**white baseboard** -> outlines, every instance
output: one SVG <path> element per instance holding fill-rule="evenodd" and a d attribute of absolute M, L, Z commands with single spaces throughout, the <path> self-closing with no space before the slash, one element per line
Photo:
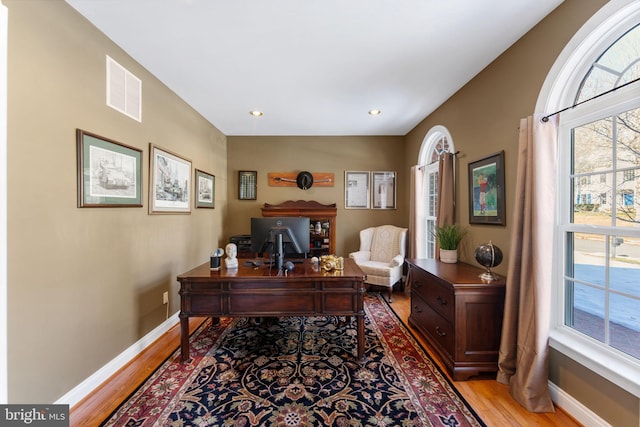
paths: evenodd
<path fill-rule="evenodd" d="M 72 407 L 92 392 L 96 388 L 108 379 L 119 370 L 170 329 L 179 322 L 179 312 L 177 312 L 161 324 L 93 374 L 57 400 L 54 404 L 67 404 Z"/>
<path fill-rule="evenodd" d="M 563 390 L 549 380 L 549 389 L 551 397 L 554 403 L 586 427 L 611 427 L 611 425 Z"/>

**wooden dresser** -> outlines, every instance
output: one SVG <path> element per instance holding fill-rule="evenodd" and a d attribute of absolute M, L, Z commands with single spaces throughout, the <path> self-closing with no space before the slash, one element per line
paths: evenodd
<path fill-rule="evenodd" d="M 411 287 L 411 311 L 408 322 L 420 331 L 432 348 L 439 356 L 449 370 L 454 380 L 460 381 L 483 372 L 497 371 L 497 365 L 504 307 L 505 278 L 500 275 L 497 281 L 485 282 L 478 276 L 485 270 L 465 263 L 447 264 L 431 259 L 406 259 L 409 269 L 408 282 Z"/>

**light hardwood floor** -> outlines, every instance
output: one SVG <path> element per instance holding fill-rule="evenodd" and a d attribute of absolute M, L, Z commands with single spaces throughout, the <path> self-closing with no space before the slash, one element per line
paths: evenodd
<path fill-rule="evenodd" d="M 175 351 L 179 344 L 179 328 L 175 326 L 144 351 L 133 361 L 124 367 L 105 383 L 71 409 L 69 425 L 82 427 L 97 426 L 107 417 L 169 356 Z M 467 381 L 454 382 L 455 386 L 488 426 L 559 426 L 568 427 L 581 425 L 558 407 L 555 413 L 543 414 L 529 413 L 510 397 L 507 386 L 498 383 L 493 379 L 495 375 L 487 375 L 480 378 Z M 401 292 L 396 291 L 393 295 L 392 307 L 406 325 L 410 311 L 410 301 L 408 296 Z M 191 318 L 190 327 L 193 331 L 204 319 Z M 430 350 L 417 332 L 412 330 L 425 349 Z M 437 356 L 429 352 L 439 365 L 443 367 Z"/>

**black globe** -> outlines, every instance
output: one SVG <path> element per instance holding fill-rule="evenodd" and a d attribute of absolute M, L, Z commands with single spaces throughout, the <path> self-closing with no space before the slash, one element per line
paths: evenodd
<path fill-rule="evenodd" d="M 502 262 L 503 258 L 503 254 L 501 250 L 490 242 L 486 244 L 483 244 L 476 248 L 475 253 L 475 258 L 478 263 L 483 266 L 487 268 L 492 268 L 498 266 Z"/>

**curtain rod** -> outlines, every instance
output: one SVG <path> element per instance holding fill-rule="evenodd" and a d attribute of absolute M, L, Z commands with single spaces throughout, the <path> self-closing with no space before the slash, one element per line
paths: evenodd
<path fill-rule="evenodd" d="M 549 118 L 562 112 L 566 111 L 584 103 L 588 102 L 595 99 L 629 85 L 636 82 L 640 81 L 640 77 L 621 85 L 613 88 L 609 90 L 599 94 L 593 97 L 579 102 L 573 105 L 560 110 L 542 117 L 541 122 L 547 122 Z"/>

